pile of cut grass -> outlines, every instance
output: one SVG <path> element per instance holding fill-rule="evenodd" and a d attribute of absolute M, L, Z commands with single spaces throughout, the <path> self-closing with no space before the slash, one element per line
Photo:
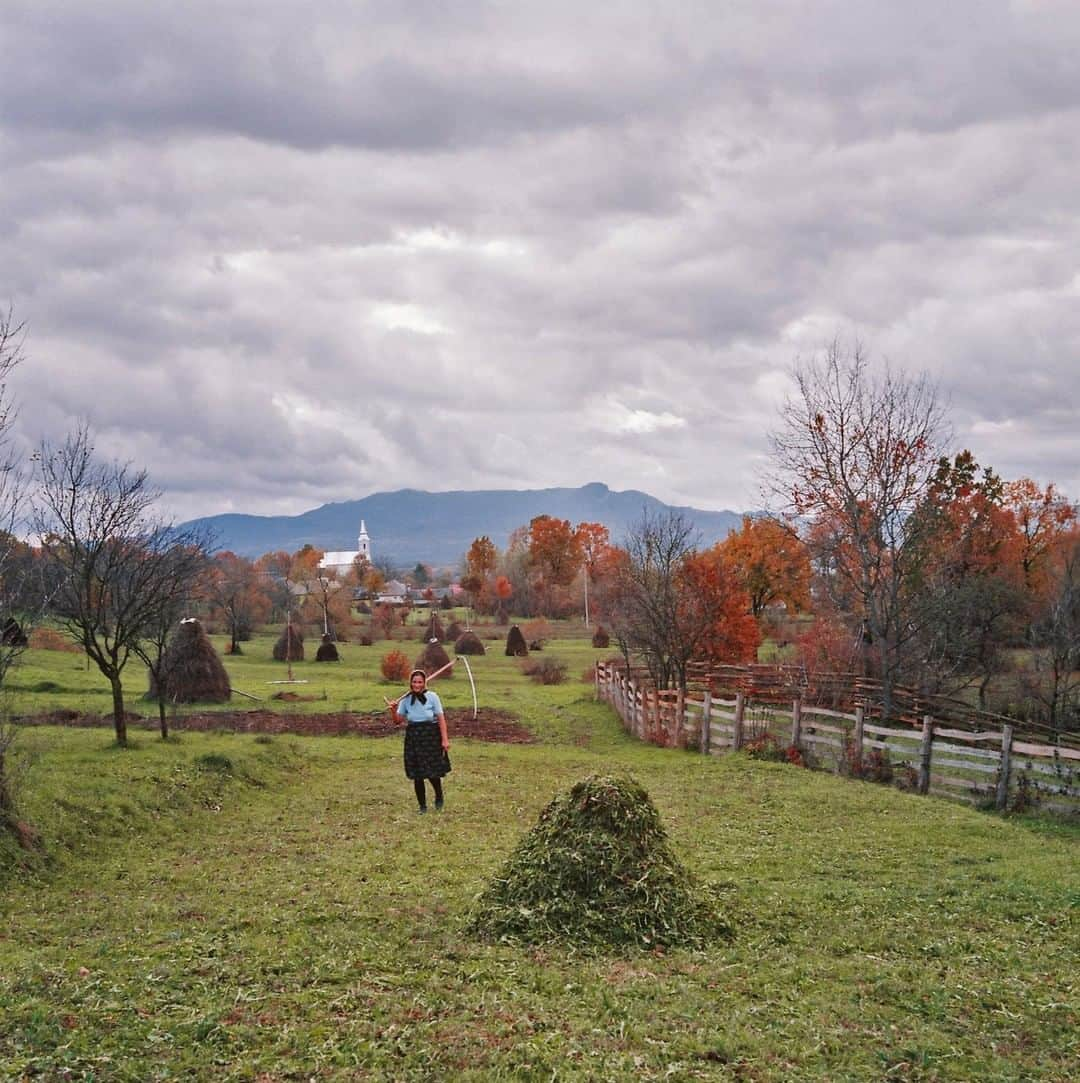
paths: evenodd
<path fill-rule="evenodd" d="M 520 842 L 498 875 L 481 895 L 467 929 L 481 939 L 537 944 L 558 941 L 587 950 L 670 947 L 697 947 L 732 934 L 713 891 L 696 880 L 674 854 L 658 812 L 644 788 L 630 776 L 591 775 L 553 799 L 542 812 L 536 825 Z"/>

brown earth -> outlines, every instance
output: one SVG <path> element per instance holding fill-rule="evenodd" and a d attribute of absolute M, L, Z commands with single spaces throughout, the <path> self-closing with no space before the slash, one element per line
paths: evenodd
<path fill-rule="evenodd" d="M 355 735 L 371 737 L 383 737 L 401 732 L 401 727 L 391 721 L 385 711 L 369 713 L 347 712 L 320 714 L 291 714 L 257 709 L 246 711 L 213 712 L 190 714 L 168 719 L 170 731 L 193 731 L 226 730 L 248 733 L 291 733 L 301 735 Z M 447 725 L 450 738 L 467 738 L 500 743 L 531 743 L 536 740 L 511 712 L 482 707 L 474 720 L 470 709 L 447 710 Z M 22 725 L 64 725 L 84 727 L 113 727 L 112 715 L 86 714 L 72 710 L 58 710 L 47 714 L 18 719 Z M 157 716 L 145 717 L 129 713 L 128 727 L 157 731 Z"/>

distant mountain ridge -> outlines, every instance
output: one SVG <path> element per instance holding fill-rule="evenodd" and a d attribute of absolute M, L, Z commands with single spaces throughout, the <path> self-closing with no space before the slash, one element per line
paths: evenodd
<path fill-rule="evenodd" d="M 251 557 L 278 550 L 293 552 L 309 544 L 325 551 L 356 549 L 361 518 L 370 532 L 372 555 L 377 560 L 384 557 L 403 568 L 421 562 L 442 566 L 457 564 L 475 538 L 487 534 L 499 549 L 505 548 L 511 532 L 541 513 L 568 520 L 574 525 L 582 521 L 599 522 L 608 528 L 615 543 L 621 540 L 630 526 L 640 521 L 644 509 L 654 513 L 670 510 L 682 513 L 696 527 L 703 545 L 710 545 L 741 524 L 741 513 L 705 510 L 669 505 L 639 490 L 615 491 L 596 481 L 578 488 L 431 492 L 409 489 L 376 493 L 358 500 L 330 503 L 295 516 L 220 515 L 191 520 L 183 526 L 201 526 L 213 532 L 218 548 Z"/>

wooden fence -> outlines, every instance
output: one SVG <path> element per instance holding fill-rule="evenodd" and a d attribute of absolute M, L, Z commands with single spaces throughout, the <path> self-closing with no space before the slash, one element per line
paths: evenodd
<path fill-rule="evenodd" d="M 896 781 L 918 792 L 950 797 L 985 807 L 1039 809 L 1069 816 L 1080 816 L 1080 748 L 1028 738 L 1009 724 L 974 726 L 924 713 L 920 720 L 883 719 L 867 703 L 847 712 L 809 703 L 798 696 L 783 704 L 774 695 L 756 699 L 741 690 L 731 695 L 717 694 L 714 681 L 697 680 L 687 693 L 655 689 L 644 672 L 611 662 L 596 665 L 596 696 L 612 705 L 627 730 L 644 741 L 714 754 L 768 742 L 810 763 L 864 778 Z"/>

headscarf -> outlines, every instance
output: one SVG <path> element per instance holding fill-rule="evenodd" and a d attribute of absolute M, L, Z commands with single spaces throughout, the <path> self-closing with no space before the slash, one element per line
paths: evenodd
<path fill-rule="evenodd" d="M 421 669 L 414 669 L 410 674 L 410 705 L 418 702 L 426 705 L 426 692 L 422 691 L 418 693 L 411 690 L 411 685 L 413 677 L 419 675 L 424 678 L 426 685 L 426 672 Z"/>

